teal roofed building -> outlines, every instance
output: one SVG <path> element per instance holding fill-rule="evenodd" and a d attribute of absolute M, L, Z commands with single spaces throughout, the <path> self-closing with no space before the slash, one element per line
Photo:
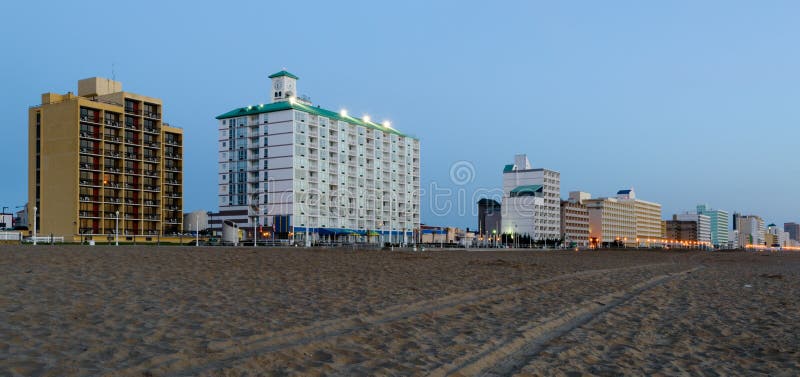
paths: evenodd
<path fill-rule="evenodd" d="M 269 102 L 230 109 L 217 116 L 219 135 L 219 213 L 211 220 L 218 230 L 222 221 L 232 220 L 246 233 L 245 238 L 267 237 L 305 244 L 327 241 L 378 243 L 385 242 L 408 243 L 416 238 L 420 222 L 420 140 L 396 129 L 387 121 L 377 122 L 368 116 L 355 117 L 342 110 L 334 111 L 313 104 L 309 98 L 299 95 L 297 83 L 300 78 L 285 69 L 268 76 L 270 81 Z"/>
<path fill-rule="evenodd" d="M 729 214 L 727 211 L 711 208 L 705 204 L 696 205 L 696 213 L 702 215 L 707 215 L 710 219 L 711 243 L 718 248 L 726 248 L 729 242 Z"/>

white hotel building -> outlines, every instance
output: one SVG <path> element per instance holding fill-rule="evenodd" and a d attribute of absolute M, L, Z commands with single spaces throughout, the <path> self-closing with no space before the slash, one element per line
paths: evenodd
<path fill-rule="evenodd" d="M 515 155 L 514 164 L 509 164 L 504 167 L 503 174 L 503 194 L 501 210 L 501 225 L 502 233 L 509 234 L 528 235 L 533 240 L 558 240 L 561 236 L 560 183 L 560 172 L 541 168 L 533 168 L 525 154 Z"/>
<path fill-rule="evenodd" d="M 343 240 L 366 242 L 388 241 L 391 234 L 395 242 L 409 241 L 420 225 L 420 140 L 395 130 L 388 122 L 374 123 L 366 116 L 360 118 L 350 117 L 345 111 L 333 112 L 313 105 L 306 99 L 297 97 L 297 77 L 284 70 L 272 75 L 271 103 L 238 108 L 219 116 L 219 214 L 212 220 L 217 225 L 223 220 L 235 221 L 251 238 L 255 226 L 262 237 L 303 239 L 307 231 L 311 240 Z"/>

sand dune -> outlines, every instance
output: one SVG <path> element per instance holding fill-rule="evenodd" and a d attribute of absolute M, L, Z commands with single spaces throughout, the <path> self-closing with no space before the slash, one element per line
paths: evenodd
<path fill-rule="evenodd" d="M 490 251 L 402 252 L 244 248 L 94 247 L 62 246 L 30 247 L 2 246 L 0 250 L 0 376 L 158 376 L 489 375 L 796 375 L 800 369 L 798 329 L 800 254 L 689 253 L 633 251 L 573 252 Z"/>

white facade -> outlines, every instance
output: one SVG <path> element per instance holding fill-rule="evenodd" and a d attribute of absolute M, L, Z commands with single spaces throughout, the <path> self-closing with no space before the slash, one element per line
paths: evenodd
<path fill-rule="evenodd" d="M 749 245 L 764 245 L 766 229 L 763 219 L 758 216 L 752 215 L 748 215 L 744 216 L 739 216 L 737 222 L 738 222 L 737 226 L 739 242 L 739 247 L 745 247 Z"/>
<path fill-rule="evenodd" d="M 706 204 L 697 205 L 696 209 L 697 213 L 709 216 L 711 223 L 711 230 L 712 244 L 719 247 L 724 247 L 728 245 L 729 235 L 729 215 L 727 211 L 709 208 Z"/>
<path fill-rule="evenodd" d="M 322 109 L 296 97 L 296 78 L 286 71 L 272 76 L 273 103 L 238 109 L 219 116 L 219 192 L 220 220 L 233 220 L 246 231 L 256 225 L 276 226 L 277 233 L 289 223 L 292 230 L 303 232 L 308 226 L 311 238 L 319 238 L 321 233 L 331 234 L 331 230 L 344 230 L 388 234 L 391 229 L 401 243 L 402 232 L 409 234 L 419 228 L 420 140 L 402 134 L 387 126 Z"/>
<path fill-rule="evenodd" d="M 711 232 L 711 221 L 709 216 L 700 214 L 692 213 L 684 213 L 676 215 L 676 219 L 680 221 L 692 221 L 697 223 L 697 241 L 702 242 L 706 242 L 710 243 L 712 241 Z"/>
<path fill-rule="evenodd" d="M 502 233 L 529 234 L 533 240 L 552 240 L 559 239 L 561 235 L 560 212 L 560 172 L 540 168 L 534 169 L 525 154 L 515 156 L 515 164 L 506 165 L 503 174 L 503 191 L 501 225 Z M 512 191 L 520 187 L 541 186 L 541 192 L 532 195 L 518 196 L 513 196 Z"/>

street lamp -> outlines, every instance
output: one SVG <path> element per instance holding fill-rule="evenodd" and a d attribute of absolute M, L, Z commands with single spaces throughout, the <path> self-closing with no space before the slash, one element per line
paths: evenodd
<path fill-rule="evenodd" d="M 495 247 L 497 242 L 496 235 L 497 232 L 496 229 L 493 229 L 492 232 L 492 245 L 493 249 Z"/>
<path fill-rule="evenodd" d="M 208 224 L 209 226 L 210 236 L 213 237 L 214 236 L 213 227 L 213 212 L 209 211 L 207 213 L 208 218 L 209 216 L 209 220 Z"/>
<path fill-rule="evenodd" d="M 115 211 L 116 216 L 115 221 L 116 219 L 115 236 L 115 246 L 119 246 L 118 240 L 119 228 L 119 210 Z"/>
<path fill-rule="evenodd" d="M 36 233 L 37 225 L 37 213 L 38 207 L 34 206 L 33 210 L 33 244 L 36 245 L 37 245 Z"/>

